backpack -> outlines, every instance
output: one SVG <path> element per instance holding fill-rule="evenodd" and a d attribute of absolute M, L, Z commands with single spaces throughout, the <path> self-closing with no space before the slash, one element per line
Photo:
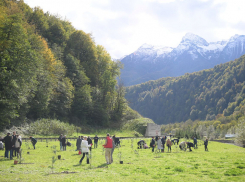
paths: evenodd
<path fill-rule="evenodd" d="M 4 146 L 2 142 L 0 142 L 0 150 L 3 150 L 4 148 Z"/>

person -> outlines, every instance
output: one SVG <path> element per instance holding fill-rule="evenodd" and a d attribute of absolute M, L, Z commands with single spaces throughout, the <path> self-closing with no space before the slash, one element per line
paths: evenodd
<path fill-rule="evenodd" d="M 165 142 L 165 138 L 164 135 L 161 139 L 162 145 L 163 147 L 162 152 L 164 152 L 165 144 L 166 140 Z"/>
<path fill-rule="evenodd" d="M 10 154 L 13 158 L 14 157 L 15 145 L 16 139 L 17 141 L 16 133 L 14 130 L 12 137 L 11 136 L 12 148 L 10 152 Z M 16 157 L 16 152 L 15 155 Z"/>
<path fill-rule="evenodd" d="M 145 141 L 144 140 L 140 140 L 137 144 L 138 145 L 138 149 L 144 148 Z"/>
<path fill-rule="evenodd" d="M 91 147 L 91 145 L 89 145 L 87 139 L 89 137 L 85 136 L 84 136 L 83 140 L 82 140 L 80 145 L 81 147 L 81 151 L 83 155 L 79 162 L 79 164 L 81 164 L 86 154 L 87 158 L 87 164 L 89 164 L 89 154 L 90 150 L 89 152 L 89 147 Z"/>
<path fill-rule="evenodd" d="M 189 148 L 190 153 L 192 151 L 191 148 L 192 147 L 194 147 L 194 144 L 191 142 L 186 142 L 187 146 L 187 148 Z"/>
<path fill-rule="evenodd" d="M 96 135 L 94 138 L 94 148 L 97 148 L 97 144 L 98 144 L 99 137 Z"/>
<path fill-rule="evenodd" d="M 146 143 L 145 143 L 143 147 L 145 148 L 143 149 L 148 149 L 149 148 Z"/>
<path fill-rule="evenodd" d="M 158 139 L 158 136 L 156 135 L 155 140 L 157 143 Z"/>
<path fill-rule="evenodd" d="M 37 142 L 37 140 L 33 137 L 31 135 L 30 140 L 31 138 L 31 142 L 35 150 L 35 145 Z"/>
<path fill-rule="evenodd" d="M 197 140 L 194 136 L 193 141 L 195 150 L 197 147 Z"/>
<path fill-rule="evenodd" d="M 171 140 L 172 144 L 176 145 L 175 144 L 175 140 L 173 139 Z"/>
<path fill-rule="evenodd" d="M 179 139 L 177 138 L 178 139 L 174 139 L 174 146 L 175 144 L 176 142 L 178 146 L 179 142 Z"/>
<path fill-rule="evenodd" d="M 185 150 L 186 148 L 186 142 L 184 141 L 179 144 L 179 148 L 182 150 Z"/>
<path fill-rule="evenodd" d="M 168 153 L 170 149 L 170 153 L 171 151 L 172 142 L 171 141 L 168 137 L 166 144 L 168 148 Z"/>
<path fill-rule="evenodd" d="M 155 141 L 153 136 L 150 144 L 150 147 L 152 147 L 152 152 L 154 152 L 155 145 Z"/>
<path fill-rule="evenodd" d="M 158 144 L 158 150 L 161 151 L 163 150 L 162 142 L 160 137 L 158 137 L 157 146 Z"/>
<path fill-rule="evenodd" d="M 60 150 L 62 150 L 62 142 L 63 134 L 60 134 L 59 139 L 58 137 L 58 141 L 60 142 Z"/>
<path fill-rule="evenodd" d="M 82 136 L 79 136 L 76 142 L 77 150 L 77 151 L 80 150 L 81 142 L 82 142 L 81 137 Z"/>
<path fill-rule="evenodd" d="M 63 151 L 66 151 L 66 136 L 65 134 L 63 138 L 62 136 L 62 143 Z"/>
<path fill-rule="evenodd" d="M 113 138 L 115 145 L 116 146 L 120 146 L 121 148 L 120 141 L 120 140 L 117 136 L 116 138 L 114 134 Z"/>
<path fill-rule="evenodd" d="M 92 145 L 90 146 L 94 145 L 92 143 L 92 138 L 91 140 L 90 136 L 88 136 L 87 141 L 88 141 L 88 145 Z M 90 147 L 89 149 L 91 152 L 92 147 Z"/>
<path fill-rule="evenodd" d="M 112 144 L 111 157 L 111 164 L 113 161 L 113 153 L 116 145 L 115 144 L 115 139 L 114 141 L 115 137 L 115 134 L 114 137 L 112 139 Z"/>
<path fill-rule="evenodd" d="M 208 138 L 206 138 L 205 142 L 204 140 L 205 151 L 208 151 L 208 147 L 207 149 L 208 143 Z"/>
<path fill-rule="evenodd" d="M 113 145 L 112 138 L 111 140 L 110 135 L 111 134 L 107 133 L 106 141 L 104 145 L 103 145 L 105 149 L 105 156 L 107 164 L 111 164 L 112 160 L 111 162 L 111 153 Z"/>
<path fill-rule="evenodd" d="M 21 135 L 20 137 L 17 133 L 16 137 L 17 137 L 15 144 L 15 157 L 17 153 L 17 158 L 19 158 L 19 153 L 21 158 L 21 156 L 20 149 L 22 144 Z"/>
<path fill-rule="evenodd" d="M 8 154 L 9 154 L 12 148 L 12 145 L 10 133 L 7 133 L 7 136 L 4 137 L 5 149 L 5 158 L 8 158 Z M 12 159 L 12 157 L 10 154 L 10 159 Z"/>

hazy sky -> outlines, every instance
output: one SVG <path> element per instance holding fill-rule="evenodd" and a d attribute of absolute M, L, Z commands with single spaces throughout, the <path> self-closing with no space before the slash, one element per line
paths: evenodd
<path fill-rule="evenodd" d="M 245 0 L 24 0 L 31 7 L 40 6 L 45 12 L 49 11 L 52 14 L 57 14 L 71 22 L 76 29 L 85 31 L 87 33 L 91 33 L 96 43 L 104 46 L 111 55 L 112 58 L 118 58 L 131 53 L 138 49 L 142 44 L 146 43 L 154 45 L 161 45 L 175 47 L 179 44 L 182 38 L 186 33 L 191 32 L 204 38 L 209 42 L 227 39 L 236 34 L 240 34 L 245 35 Z"/>

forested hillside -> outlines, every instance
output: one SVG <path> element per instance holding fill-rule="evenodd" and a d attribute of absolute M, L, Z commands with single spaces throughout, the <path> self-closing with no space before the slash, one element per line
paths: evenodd
<path fill-rule="evenodd" d="M 31 8 L 21 0 L 1 0 L 0 3 L 0 128 L 13 124 L 17 125 L 26 122 L 30 122 L 42 118 L 56 119 L 78 125 L 89 124 L 87 125 L 105 126 L 122 121 L 123 113 L 131 113 L 128 119 L 140 116 L 132 111 L 127 105 L 124 98 L 124 88 L 117 84 L 116 78 L 120 73 L 120 64 L 111 60 L 110 56 L 103 46 L 96 44 L 91 35 L 86 33 L 81 30 L 76 30 L 69 21 L 63 19 L 56 15 L 52 15 L 48 13 L 44 13 L 42 9 L 38 7 L 33 9 Z"/>
<path fill-rule="evenodd" d="M 243 56 L 238 59 L 227 63 L 218 65 L 211 69 L 201 71 L 179 77 L 167 78 L 163 78 L 155 81 L 151 81 L 141 84 L 133 86 L 127 88 L 125 97 L 129 102 L 132 109 L 134 109 L 144 116 L 152 119 L 159 124 L 165 124 L 185 121 L 189 119 L 193 121 L 196 120 L 214 120 L 217 116 L 229 116 L 233 114 L 238 118 L 245 114 L 245 56 Z"/>

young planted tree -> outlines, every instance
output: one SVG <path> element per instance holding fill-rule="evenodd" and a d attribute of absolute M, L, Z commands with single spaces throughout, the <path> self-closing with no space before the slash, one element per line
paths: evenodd
<path fill-rule="evenodd" d="M 244 148 L 245 146 L 245 119 L 241 119 L 238 124 L 236 131 L 236 134 L 235 143 L 243 146 Z"/>

